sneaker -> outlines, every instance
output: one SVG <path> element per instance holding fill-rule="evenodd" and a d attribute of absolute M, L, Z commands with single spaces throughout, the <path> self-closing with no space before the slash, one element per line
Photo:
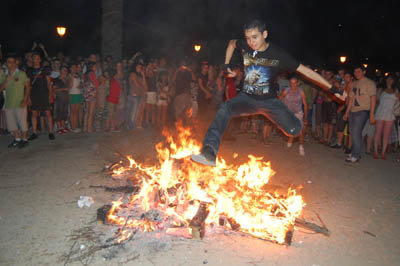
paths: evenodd
<path fill-rule="evenodd" d="M 80 133 L 81 131 L 81 129 L 80 128 L 76 128 L 72 130 L 71 131 L 75 133 Z"/>
<path fill-rule="evenodd" d="M 287 142 L 287 148 L 291 148 L 292 147 L 292 143 L 291 142 Z"/>
<path fill-rule="evenodd" d="M 359 162 L 359 159 L 356 158 L 352 156 L 351 156 L 347 158 L 346 157 L 345 162 L 354 163 Z"/>
<path fill-rule="evenodd" d="M 196 162 L 204 165 L 216 167 L 216 156 L 214 153 L 214 152 L 211 147 L 207 146 L 205 146 L 202 150 L 200 154 L 195 154 L 191 155 L 191 159 Z"/>
<path fill-rule="evenodd" d="M 350 149 L 346 147 L 345 146 L 344 152 L 346 155 L 351 154 L 351 149 Z"/>
<path fill-rule="evenodd" d="M 299 148 L 299 153 L 301 156 L 305 156 L 305 151 L 303 145 L 300 145 Z"/>
<path fill-rule="evenodd" d="M 49 136 L 49 140 L 55 140 L 55 137 L 53 133 L 49 133 L 48 138 Z"/>
<path fill-rule="evenodd" d="M 32 135 L 27 139 L 30 141 L 34 140 L 38 138 L 38 135 L 34 133 L 32 133 Z"/>
<path fill-rule="evenodd" d="M 14 139 L 8 146 L 8 148 L 13 148 L 18 147 L 18 144 L 19 146 L 21 141 L 18 141 Z"/>
<path fill-rule="evenodd" d="M 19 142 L 18 147 L 19 148 L 24 148 L 29 145 L 29 142 L 27 140 L 23 140 Z"/>
<path fill-rule="evenodd" d="M 70 132 L 68 128 L 63 128 L 62 130 L 64 134 L 66 134 Z"/>
<path fill-rule="evenodd" d="M 338 149 L 342 148 L 342 145 L 340 145 L 336 143 L 335 144 L 330 146 L 331 148 Z"/>
<path fill-rule="evenodd" d="M 263 142 L 263 145 L 267 147 L 271 145 L 271 142 L 267 139 L 263 139 L 262 144 Z"/>

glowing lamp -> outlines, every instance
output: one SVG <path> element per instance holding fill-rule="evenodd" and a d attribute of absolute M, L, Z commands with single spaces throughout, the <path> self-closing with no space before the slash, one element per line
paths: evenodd
<path fill-rule="evenodd" d="M 340 56 L 340 58 L 339 58 L 341 63 L 345 63 L 347 59 L 347 57 L 345 56 Z"/>
<path fill-rule="evenodd" d="M 364 68 L 367 68 L 368 66 L 368 64 L 363 64 Z"/>
<path fill-rule="evenodd" d="M 197 52 L 199 52 L 201 49 L 201 45 L 199 44 L 195 44 L 194 46 L 194 50 Z"/>
<path fill-rule="evenodd" d="M 66 27 L 60 26 L 56 27 L 57 30 L 57 34 L 61 37 L 63 37 L 66 33 L 66 29 L 67 31 Z"/>

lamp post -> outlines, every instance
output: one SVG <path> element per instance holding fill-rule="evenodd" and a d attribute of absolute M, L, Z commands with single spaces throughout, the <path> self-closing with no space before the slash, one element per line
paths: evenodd
<path fill-rule="evenodd" d="M 59 34 L 60 40 L 60 47 L 62 53 L 63 47 L 62 43 L 63 41 L 63 36 L 66 34 L 67 28 L 63 26 L 57 26 L 56 28 L 58 36 Z"/>
<path fill-rule="evenodd" d="M 340 56 L 339 59 L 342 64 L 346 62 L 347 61 L 347 57 L 345 56 Z"/>

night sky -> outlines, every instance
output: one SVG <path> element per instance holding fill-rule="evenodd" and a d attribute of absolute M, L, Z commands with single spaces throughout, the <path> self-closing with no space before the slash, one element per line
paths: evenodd
<path fill-rule="evenodd" d="M 209 57 L 210 61 L 222 62 L 226 45 L 229 39 L 242 37 L 242 25 L 245 18 L 258 17 L 265 19 L 269 26 L 269 40 L 283 47 L 303 62 L 317 66 L 337 64 L 339 54 L 346 54 L 352 62 L 375 64 L 392 70 L 400 68 L 398 63 L 400 42 L 398 35 L 400 8 L 396 0 L 380 1 L 354 1 L 280 0 L 258 1 L 230 0 L 176 1 L 170 0 L 134 1 L 125 1 L 123 48 L 123 55 L 130 56 L 140 49 L 151 56 L 169 52 L 173 55 L 184 52 L 189 53 L 191 44 L 195 41 L 203 42 L 205 48 L 202 56 Z M 56 25 L 64 24 L 69 30 L 62 43 L 64 52 L 73 56 L 80 55 L 86 56 L 91 52 L 101 52 L 101 0 L 86 1 L 82 0 L 56 1 L 35 0 L 37 1 L 7 0 L 2 2 L 2 14 L 0 18 L 1 31 L 0 40 L 4 50 L 22 52 L 28 50 L 34 40 L 44 43 L 48 51 L 53 54 L 60 49 L 61 44 L 55 30 Z"/>

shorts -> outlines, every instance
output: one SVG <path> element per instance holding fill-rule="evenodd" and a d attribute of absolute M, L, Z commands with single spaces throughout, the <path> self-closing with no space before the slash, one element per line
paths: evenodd
<path fill-rule="evenodd" d="M 110 103 L 112 102 L 107 102 L 107 120 L 111 120 L 115 119 L 116 109 L 117 111 L 117 105 L 119 104 Z"/>
<path fill-rule="evenodd" d="M 158 99 L 157 104 L 157 106 L 168 106 L 168 101 L 164 99 Z"/>
<path fill-rule="evenodd" d="M 345 128 L 347 124 L 347 121 L 343 120 L 343 117 L 346 111 L 346 106 L 337 116 L 337 132 L 344 132 Z"/>
<path fill-rule="evenodd" d="M 27 121 L 27 109 L 26 107 L 24 108 L 19 108 L 5 109 L 6 120 L 8 132 L 9 131 L 11 132 L 19 129 L 23 132 L 27 131 L 28 130 Z"/>
<path fill-rule="evenodd" d="M 316 105 L 316 126 L 320 126 L 322 122 L 322 104 L 318 103 Z"/>
<path fill-rule="evenodd" d="M 333 124 L 337 123 L 336 122 L 336 104 L 333 102 L 323 102 L 322 104 L 321 117 L 322 123 Z"/>
<path fill-rule="evenodd" d="M 70 104 L 78 104 L 83 102 L 83 99 L 82 94 L 70 94 Z"/>
<path fill-rule="evenodd" d="M 146 104 L 156 104 L 157 100 L 157 93 L 155 92 L 147 92 L 146 95 Z"/>

